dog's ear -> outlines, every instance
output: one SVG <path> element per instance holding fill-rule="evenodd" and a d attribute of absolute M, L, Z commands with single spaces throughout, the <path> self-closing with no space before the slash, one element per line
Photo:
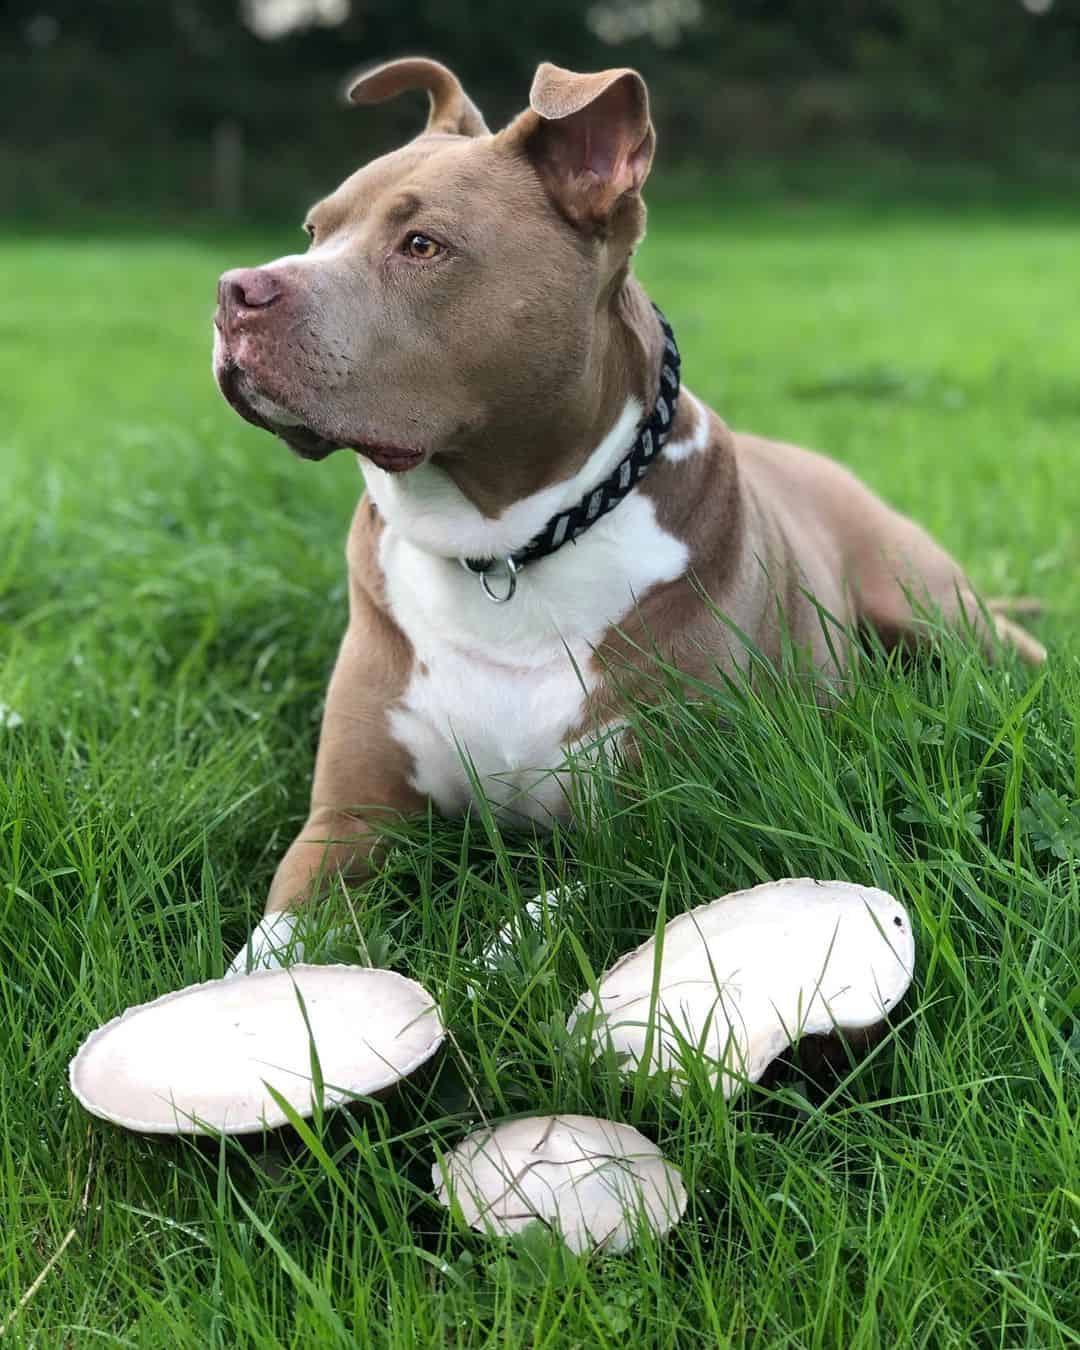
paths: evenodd
<path fill-rule="evenodd" d="M 481 114 L 466 94 L 459 80 L 448 68 L 433 60 L 418 57 L 400 59 L 383 64 L 356 78 L 347 91 L 350 102 L 364 105 L 380 103 L 408 90 L 425 89 L 429 94 L 430 109 L 425 134 L 434 132 L 476 136 L 487 134 L 488 129 Z"/>
<path fill-rule="evenodd" d="M 538 67 L 530 93 L 530 108 L 511 128 L 520 138 L 558 207 L 576 224 L 598 226 L 604 224 L 627 195 L 638 193 L 649 172 L 655 143 L 645 82 L 636 71 L 624 67 L 591 74 L 579 74 L 544 62 Z"/>

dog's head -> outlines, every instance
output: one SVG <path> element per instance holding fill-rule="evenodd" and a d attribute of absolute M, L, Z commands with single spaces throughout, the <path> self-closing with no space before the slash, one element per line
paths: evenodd
<path fill-rule="evenodd" d="M 584 365 L 605 336 L 598 322 L 622 281 L 645 220 L 639 191 L 649 169 L 654 141 L 645 86 L 638 73 L 623 68 L 585 76 L 542 64 L 532 86 L 529 109 L 493 135 L 453 74 L 435 61 L 409 58 L 384 65 L 357 79 L 349 93 L 354 103 L 377 103 L 413 88 L 429 92 L 430 116 L 424 132 L 402 148 L 364 166 L 310 211 L 305 226 L 311 241 L 307 251 L 255 268 L 227 272 L 219 284 L 213 369 L 222 392 L 242 417 L 277 434 L 305 458 L 321 458 L 337 447 L 352 447 L 383 469 L 401 472 L 436 456 L 460 456 L 506 435 L 527 435 L 529 419 L 571 416 Z"/>

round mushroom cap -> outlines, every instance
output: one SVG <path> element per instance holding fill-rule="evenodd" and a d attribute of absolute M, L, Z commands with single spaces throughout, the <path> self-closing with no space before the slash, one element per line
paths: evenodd
<path fill-rule="evenodd" d="M 728 1096 L 761 1077 L 770 1063 L 802 1036 L 863 1029 L 880 1023 L 908 990 L 915 965 L 911 922 L 901 903 L 882 890 L 843 882 L 822 882 L 803 878 L 771 882 L 715 900 L 677 917 L 664 928 L 660 942 L 652 938 L 616 963 L 600 980 L 596 994 L 583 994 L 569 1020 L 570 1031 L 583 1019 L 599 1056 L 610 1048 L 628 1071 L 647 1059 L 654 1071 L 669 1070 L 677 1090 L 692 1060 L 704 1059 Z"/>
<path fill-rule="evenodd" d="M 666 1161 L 657 1146 L 628 1125 L 579 1114 L 523 1118 L 475 1131 L 432 1168 L 439 1200 L 446 1206 L 456 1203 L 471 1227 L 497 1235 L 513 1234 L 536 1220 L 559 1231 L 569 1248 L 580 1253 L 594 1248 L 617 1253 L 631 1247 L 640 1223 L 662 1236 L 677 1222 L 686 1208 L 687 1196 L 679 1171 Z"/>
<path fill-rule="evenodd" d="M 391 971 L 349 966 L 298 965 L 195 985 L 128 1010 L 90 1035 L 70 1064 L 71 1091 L 87 1110 L 103 1119 L 146 1134 L 246 1133 L 282 1126 L 289 1117 L 269 1091 L 272 1087 L 301 1118 L 315 1112 L 312 1046 L 323 1083 L 322 1103 L 327 1106 L 380 1092 L 408 1076 L 435 1053 L 445 1036 L 441 1015 L 430 995 L 417 983 Z"/>

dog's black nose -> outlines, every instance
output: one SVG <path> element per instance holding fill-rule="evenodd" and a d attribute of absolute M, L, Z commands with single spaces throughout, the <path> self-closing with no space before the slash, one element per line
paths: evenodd
<path fill-rule="evenodd" d="M 218 292 L 219 305 L 226 312 L 232 312 L 238 309 L 263 309 L 274 303 L 282 293 L 282 283 L 268 268 L 242 268 L 226 272 L 219 281 Z"/>

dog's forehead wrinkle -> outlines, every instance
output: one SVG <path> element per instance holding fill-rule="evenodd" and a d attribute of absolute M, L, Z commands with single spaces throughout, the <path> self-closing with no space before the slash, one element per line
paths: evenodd
<path fill-rule="evenodd" d="M 348 196 L 359 193 L 375 196 L 390 190 L 416 190 L 425 178 L 437 183 L 470 160 L 470 143 L 460 138 L 449 138 L 447 143 L 434 146 L 414 142 L 377 158 L 354 171 L 331 196 Z"/>
<path fill-rule="evenodd" d="M 397 193 L 388 203 L 386 207 L 386 215 L 389 220 L 403 220 L 424 210 L 424 200 L 416 190 L 409 188 L 399 188 Z"/>
<path fill-rule="evenodd" d="M 457 223 L 470 224 L 477 234 L 487 227 L 543 228 L 544 195 L 529 167 L 497 153 L 487 141 L 451 136 L 424 138 L 381 157 L 355 171 L 328 197 L 314 209 L 338 227 L 367 220 L 375 213 L 387 220 L 428 211 L 440 213 Z"/>

